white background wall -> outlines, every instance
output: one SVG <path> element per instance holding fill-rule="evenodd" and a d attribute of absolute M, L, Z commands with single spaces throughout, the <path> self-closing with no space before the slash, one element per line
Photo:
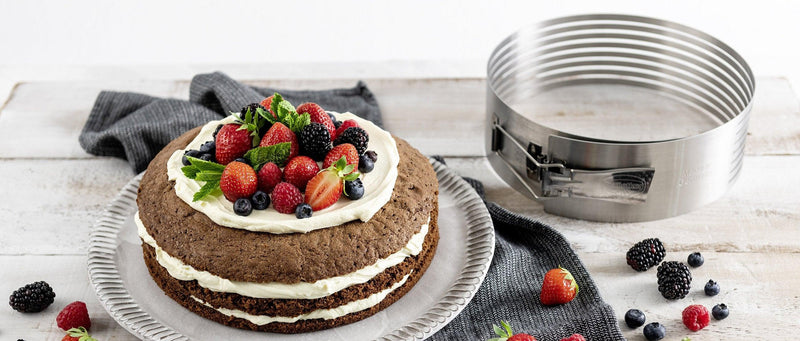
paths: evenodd
<path fill-rule="evenodd" d="M 425 71 L 481 76 L 485 70 L 485 62 L 493 47 L 504 37 L 524 24 L 563 15 L 596 12 L 611 12 L 653 16 L 689 25 L 714 35 L 737 49 L 750 63 L 757 75 L 788 76 L 796 85 L 800 78 L 800 2 L 770 0 L 748 1 L 642 1 L 585 0 L 565 1 L 277 1 L 144 1 L 126 0 L 104 1 L 20 1 L 0 0 L 0 80 L 98 77 L 113 76 L 70 72 L 78 66 L 115 65 L 151 70 L 144 77 L 158 77 L 160 73 L 187 79 L 193 69 L 173 69 L 170 65 L 211 65 L 251 63 L 314 63 L 407 61 L 432 62 L 436 65 L 459 65 L 460 68 Z M 457 76 L 452 74 L 431 76 Z"/>

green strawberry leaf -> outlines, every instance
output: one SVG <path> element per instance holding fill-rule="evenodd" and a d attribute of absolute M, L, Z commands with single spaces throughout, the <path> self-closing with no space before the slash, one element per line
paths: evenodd
<path fill-rule="evenodd" d="M 254 170 L 258 171 L 263 165 L 269 162 L 272 162 L 279 166 L 283 166 L 287 160 L 291 150 L 291 142 L 284 142 L 269 146 L 254 148 L 245 153 L 244 157 L 254 166 Z"/>
<path fill-rule="evenodd" d="M 506 333 L 505 337 L 510 337 L 514 335 L 511 327 L 507 321 L 502 321 L 501 319 L 501 324 L 504 329 L 505 329 Z"/>
<path fill-rule="evenodd" d="M 506 341 L 509 339 L 505 337 L 496 337 L 498 338 L 493 338 L 486 341 Z"/>
<path fill-rule="evenodd" d="M 211 195 L 215 196 L 222 192 L 219 188 L 219 180 L 216 181 L 208 181 L 194 194 L 193 198 L 193 202 L 201 200 L 207 196 Z"/>

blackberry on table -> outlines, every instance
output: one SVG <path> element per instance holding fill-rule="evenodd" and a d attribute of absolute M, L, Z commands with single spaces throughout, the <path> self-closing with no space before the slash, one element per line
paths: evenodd
<path fill-rule="evenodd" d="M 330 133 L 324 124 L 313 122 L 304 127 L 299 133 L 298 139 L 300 146 L 300 154 L 308 156 L 317 161 L 322 161 L 329 151 L 332 149 Z"/>
<path fill-rule="evenodd" d="M 345 143 L 349 143 L 356 147 L 358 154 L 361 155 L 365 153 L 367 149 L 368 145 L 369 139 L 368 133 L 363 129 L 359 127 L 349 127 L 339 134 L 333 144 L 337 145 Z"/>
<path fill-rule="evenodd" d="M 668 261 L 663 263 L 657 268 L 658 288 L 664 298 L 672 300 L 685 298 L 684 297 L 689 293 L 692 277 L 688 267 L 684 264 L 676 261 Z"/>
<path fill-rule="evenodd" d="M 55 294 L 49 284 L 43 281 L 38 281 L 24 286 L 18 289 L 11 294 L 9 298 L 9 303 L 12 308 L 17 311 L 27 313 L 33 313 L 42 311 L 54 302 Z"/>
<path fill-rule="evenodd" d="M 664 258 L 666 254 L 664 247 L 658 238 L 649 238 L 637 243 L 630 249 L 628 251 L 626 255 L 627 264 L 637 271 L 644 271 L 660 263 Z"/>

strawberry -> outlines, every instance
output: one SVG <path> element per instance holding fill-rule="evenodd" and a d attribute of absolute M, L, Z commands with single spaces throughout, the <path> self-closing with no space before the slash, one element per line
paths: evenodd
<path fill-rule="evenodd" d="M 272 191 L 277 184 L 281 181 L 283 175 L 281 170 L 275 163 L 269 162 L 264 164 L 261 168 L 257 173 L 258 183 L 258 188 L 268 194 Z"/>
<path fill-rule="evenodd" d="M 342 132 L 348 128 L 353 127 L 359 127 L 359 126 L 355 120 L 351 119 L 342 122 L 342 124 L 337 128 L 332 136 L 332 140 L 335 140 Z"/>
<path fill-rule="evenodd" d="M 682 320 L 685 326 L 692 331 L 698 331 L 709 325 L 710 320 L 709 311 L 705 306 L 701 305 L 690 305 L 684 309 L 682 313 Z"/>
<path fill-rule="evenodd" d="M 227 124 L 222 127 L 218 133 L 216 139 L 216 149 L 215 156 L 218 163 L 226 165 L 236 159 L 243 156 L 248 150 L 252 148 L 252 141 L 250 137 L 250 133 L 245 129 L 240 129 L 241 125 L 237 124 Z"/>
<path fill-rule="evenodd" d="M 270 112 L 274 118 L 278 118 L 277 117 L 273 111 L 272 112 L 271 106 L 274 95 L 270 96 L 261 101 L 260 104 Z"/>
<path fill-rule="evenodd" d="M 300 115 L 307 113 L 310 115 L 311 122 L 324 124 L 329 132 L 330 136 L 334 136 L 336 129 L 331 119 L 327 114 L 318 104 L 314 103 L 307 102 L 300 105 L 296 108 L 297 114 Z"/>
<path fill-rule="evenodd" d="M 58 327 L 66 331 L 75 328 L 82 327 L 87 329 L 91 327 L 91 321 L 89 317 L 87 308 L 85 303 L 80 301 L 76 301 L 69 304 L 58 313 L 56 320 Z"/>
<path fill-rule="evenodd" d="M 354 172 L 355 167 L 351 164 L 347 164 L 346 157 L 343 156 L 331 166 L 320 172 L 309 181 L 306 187 L 305 198 L 305 202 L 309 204 L 314 211 L 322 210 L 334 204 L 341 197 L 343 188 L 344 181 L 351 181 L 358 178 L 359 173 Z"/>
<path fill-rule="evenodd" d="M 61 341 L 97 341 L 96 339 L 91 337 L 88 333 L 86 329 L 82 327 L 77 328 L 72 328 L 67 331 L 67 335 L 64 336 Z"/>
<path fill-rule="evenodd" d="M 280 122 L 276 122 L 266 133 L 261 140 L 259 146 L 263 147 L 285 142 L 289 142 L 291 143 L 289 159 L 293 158 L 299 154 L 299 145 L 296 134 L 290 130 L 290 129 Z"/>
<path fill-rule="evenodd" d="M 286 182 L 294 185 L 301 190 L 305 188 L 308 181 L 318 173 L 320 169 L 317 163 L 309 157 L 305 156 L 298 156 L 289 160 L 285 168 L 283 177 Z"/>
<path fill-rule="evenodd" d="M 575 333 L 568 337 L 564 338 L 563 338 L 559 341 L 586 341 L 586 339 L 580 334 Z"/>
<path fill-rule="evenodd" d="M 359 164 L 359 155 L 355 147 L 351 144 L 346 143 L 335 146 L 326 156 L 323 163 L 323 168 L 328 168 L 335 163 L 335 162 L 345 156 L 348 164 L 352 164 L 357 168 Z"/>
<path fill-rule="evenodd" d="M 258 188 L 258 179 L 256 174 L 252 167 L 242 162 L 235 161 L 228 164 L 224 169 L 221 175 L 219 185 L 222 192 L 229 201 L 233 202 L 240 198 L 250 198 Z"/>
<path fill-rule="evenodd" d="M 286 214 L 289 213 L 295 213 L 296 207 L 303 202 L 303 194 L 293 185 L 286 182 L 281 182 L 275 186 L 271 194 L 272 204 L 276 211 Z"/>
<path fill-rule="evenodd" d="M 574 278 L 570 272 L 563 268 L 557 268 L 549 271 L 545 274 L 541 291 L 540 298 L 541 303 L 545 305 L 554 305 L 567 303 L 573 299 L 578 294 L 578 286 Z"/>
<path fill-rule="evenodd" d="M 499 337 L 490 339 L 489 341 L 537 341 L 534 337 L 528 334 L 522 333 L 514 334 L 509 324 L 505 321 L 501 321 L 502 328 L 496 325 L 492 325 L 495 332 Z"/>

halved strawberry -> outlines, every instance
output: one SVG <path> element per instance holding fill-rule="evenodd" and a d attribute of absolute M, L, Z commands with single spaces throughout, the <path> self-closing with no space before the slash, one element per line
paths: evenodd
<path fill-rule="evenodd" d="M 301 115 L 305 113 L 309 113 L 311 122 L 320 123 L 324 125 L 329 132 L 330 136 L 334 136 L 336 129 L 331 119 L 323 109 L 319 105 L 315 103 L 308 102 L 300 105 L 296 108 L 297 114 Z"/>
<path fill-rule="evenodd" d="M 258 179 L 256 174 L 252 167 L 242 162 L 235 161 L 229 163 L 222 172 L 219 185 L 222 192 L 229 201 L 233 202 L 240 198 L 249 198 L 254 194 L 258 187 Z"/>
<path fill-rule="evenodd" d="M 359 126 L 355 120 L 351 119 L 342 122 L 342 124 L 336 129 L 334 134 L 332 136 L 332 141 L 348 128 L 353 127 L 359 127 Z"/>
<path fill-rule="evenodd" d="M 323 168 L 327 168 L 333 165 L 335 162 L 343 157 L 345 157 L 347 161 L 347 164 L 351 164 L 357 168 L 359 164 L 359 155 L 356 148 L 351 144 L 345 143 L 336 146 L 327 154 L 323 162 Z"/>
<path fill-rule="evenodd" d="M 320 169 L 317 163 L 309 157 L 301 155 L 290 159 L 284 169 L 283 177 L 285 181 L 296 186 L 301 190 L 305 188 L 309 180 L 315 176 L 319 171 Z"/>
<path fill-rule="evenodd" d="M 359 173 L 354 172 L 355 167 L 347 162 L 346 157 L 342 157 L 331 166 L 320 172 L 311 179 L 306 186 L 305 198 L 305 202 L 309 204 L 314 211 L 322 210 L 334 204 L 341 197 L 343 188 L 344 181 L 349 180 L 351 181 L 359 177 Z"/>
<path fill-rule="evenodd" d="M 269 146 L 285 142 L 289 142 L 291 143 L 289 159 L 293 158 L 299 154 L 299 145 L 296 134 L 283 124 L 279 122 L 275 122 L 270 128 L 263 137 L 259 145 L 261 147 Z"/>

